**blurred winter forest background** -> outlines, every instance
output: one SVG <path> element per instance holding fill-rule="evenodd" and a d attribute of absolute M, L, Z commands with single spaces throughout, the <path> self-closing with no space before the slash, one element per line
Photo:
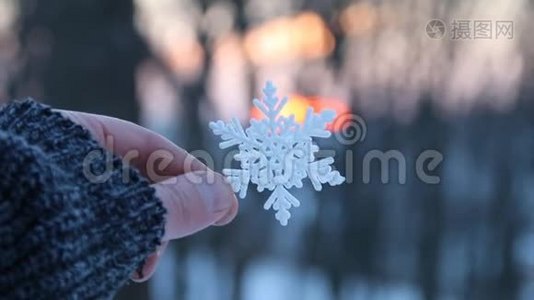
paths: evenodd
<path fill-rule="evenodd" d="M 366 136 L 352 143 L 341 143 L 333 137 L 320 145 L 336 151 L 336 167 L 353 182 L 317 193 L 309 186 L 295 193 L 302 201 L 286 228 L 279 225 L 272 212 L 261 209 L 267 194 L 249 192 L 234 223 L 224 228 L 214 228 L 172 244 L 153 278 L 147 284 L 130 284 L 118 295 L 118 299 L 340 299 L 534 299 L 534 41 L 531 24 L 534 19 L 534 2 L 525 0 L 472 0 L 468 1 L 408 0 L 357 1 L 341 0 L 91 0 L 0 0 L 0 100 L 31 96 L 53 106 L 110 115 L 137 122 L 159 132 L 189 151 L 206 150 L 213 154 L 219 171 L 225 152 L 217 149 L 217 141 L 208 130 L 208 121 L 237 117 L 246 124 L 251 112 L 251 98 L 259 96 L 265 79 L 273 80 L 282 95 L 290 95 L 290 112 L 300 117 L 308 104 L 353 112 L 366 121 Z M 513 37 L 482 39 L 454 39 L 450 27 L 453 20 L 513 21 Z M 389 165 L 391 181 L 382 184 L 380 164 L 373 164 L 370 183 L 362 181 L 362 160 L 371 150 L 397 150 L 406 158 L 406 183 L 398 183 L 395 161 Z M 431 174 L 441 176 L 438 184 L 427 184 L 417 178 L 414 167 L 419 153 L 430 148 L 442 154 L 443 160 Z M 431 19 L 445 20 L 447 33 L 442 39 L 430 39 L 425 27 Z M 346 128 L 343 134 L 357 134 L 362 128 Z"/>

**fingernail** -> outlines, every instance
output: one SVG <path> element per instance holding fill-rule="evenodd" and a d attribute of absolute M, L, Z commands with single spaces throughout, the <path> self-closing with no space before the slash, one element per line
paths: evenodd
<path fill-rule="evenodd" d="M 198 192 L 207 209 L 213 217 L 213 222 L 217 222 L 218 220 L 222 218 L 230 212 L 232 207 L 232 199 L 233 193 L 229 193 L 229 189 L 224 181 L 221 176 L 209 174 L 205 173 L 206 176 L 215 176 L 210 180 L 206 180 L 209 178 L 205 177 L 201 184 L 194 185 Z"/>
<path fill-rule="evenodd" d="M 232 206 L 232 208 L 228 210 L 228 212 L 222 217 L 213 224 L 216 226 L 222 226 L 226 225 L 231 221 L 233 220 L 235 213 L 234 209 L 235 210 L 237 210 L 237 206 Z"/>

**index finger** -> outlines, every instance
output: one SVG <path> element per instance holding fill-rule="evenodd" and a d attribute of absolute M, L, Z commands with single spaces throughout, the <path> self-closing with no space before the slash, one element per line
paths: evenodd
<path fill-rule="evenodd" d="M 76 123 L 85 127 L 100 144 L 108 150 L 117 155 L 123 157 L 128 158 L 128 162 L 135 167 L 146 177 L 155 182 L 166 179 L 165 178 L 159 179 L 155 177 L 175 176 L 189 172 L 208 170 L 207 166 L 186 151 L 159 134 L 131 122 L 111 117 L 81 112 L 59 110 L 59 112 Z M 162 169 L 159 169 L 157 175 L 153 173 L 154 164 L 159 159 L 164 159 L 169 164 Z"/>

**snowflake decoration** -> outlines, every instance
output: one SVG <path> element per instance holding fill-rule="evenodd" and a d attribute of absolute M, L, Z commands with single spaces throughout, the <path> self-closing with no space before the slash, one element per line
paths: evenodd
<path fill-rule="evenodd" d="M 302 180 L 308 177 L 313 185 L 314 189 L 318 191 L 322 190 L 322 184 L 328 183 L 332 186 L 342 184 L 346 180 L 338 171 L 334 171 L 331 165 L 335 160 L 331 157 L 316 160 L 315 153 L 319 151 L 319 147 L 312 141 L 312 137 L 327 138 L 332 134 L 326 129 L 326 125 L 334 120 L 335 112 L 328 109 L 318 114 L 313 113 L 313 108 L 309 107 L 303 125 L 296 123 L 294 115 L 284 117 L 279 114 L 288 101 L 287 96 L 280 100 L 276 95 L 276 88 L 271 82 L 267 82 L 263 90 L 265 97 L 263 102 L 255 98 L 252 103 L 267 117 L 261 120 L 251 120 L 250 127 L 244 130 L 239 121 L 235 117 L 228 124 L 222 121 L 212 122 L 209 125 L 215 135 L 220 135 L 223 141 L 218 146 L 223 149 L 238 145 L 239 153 L 235 155 L 234 159 L 240 162 L 241 169 L 224 169 L 223 173 L 234 190 L 243 199 L 246 195 L 249 183 L 257 184 L 257 190 L 261 192 L 266 189 L 272 192 L 264 205 L 264 209 L 268 210 L 272 207 L 276 212 L 275 216 L 282 226 L 286 226 L 291 215 L 288 209 L 300 206 L 300 202 L 287 190 L 293 187 L 302 188 Z"/>

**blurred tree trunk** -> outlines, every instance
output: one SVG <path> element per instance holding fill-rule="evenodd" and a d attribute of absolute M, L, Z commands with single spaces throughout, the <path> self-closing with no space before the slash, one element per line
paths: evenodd
<path fill-rule="evenodd" d="M 19 36 L 21 48 L 21 70 L 14 83 L 12 96 L 19 97 L 31 96 L 58 107 L 104 114 L 135 121 L 138 116 L 138 105 L 135 98 L 134 72 L 137 64 L 149 53 L 143 41 L 137 33 L 133 23 L 134 6 L 131 0 L 104 1 L 60 0 L 22 0 L 20 4 L 20 29 Z"/>
<path fill-rule="evenodd" d="M 131 0 L 97 1 L 69 0 L 22 0 L 20 4 L 20 33 L 19 31 L 21 70 L 12 85 L 13 97 L 34 97 L 55 107 L 105 114 L 133 121 L 138 120 L 138 104 L 135 98 L 135 68 L 148 54 L 147 48 L 135 29 L 133 21 L 134 5 Z M 130 284 L 119 293 L 118 298 L 129 299 L 148 299 L 147 284 Z"/>

